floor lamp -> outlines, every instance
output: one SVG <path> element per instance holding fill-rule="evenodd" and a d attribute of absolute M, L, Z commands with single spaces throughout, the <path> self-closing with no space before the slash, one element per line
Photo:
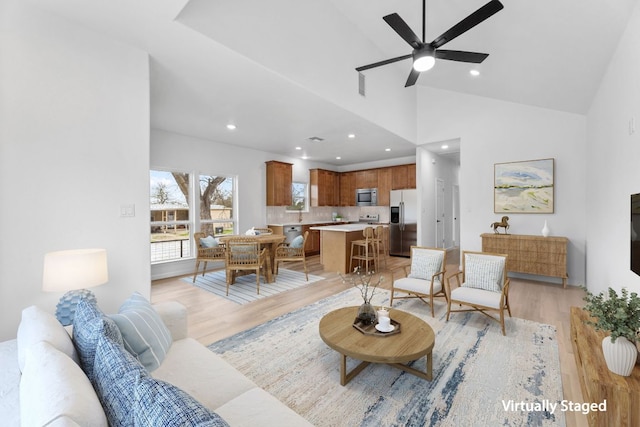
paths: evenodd
<path fill-rule="evenodd" d="M 83 297 L 95 302 L 95 295 L 88 289 L 108 282 L 107 255 L 105 249 L 78 249 L 45 253 L 42 291 L 51 292 L 66 292 L 61 298 L 56 308 L 56 318 L 65 326 L 72 324 L 77 304 Z"/>

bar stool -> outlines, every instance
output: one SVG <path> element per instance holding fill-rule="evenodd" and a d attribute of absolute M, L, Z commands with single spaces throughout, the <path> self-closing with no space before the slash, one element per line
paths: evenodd
<path fill-rule="evenodd" d="M 352 269 L 354 261 L 357 261 L 360 266 L 364 261 L 365 267 L 365 272 L 369 273 L 369 263 L 373 262 L 378 267 L 377 246 L 375 242 L 374 229 L 371 227 L 366 227 L 363 232 L 364 239 L 355 240 L 351 242 L 350 269 Z"/>
<path fill-rule="evenodd" d="M 385 269 L 387 266 L 388 247 L 387 240 L 387 235 L 383 226 L 378 224 L 374 231 L 374 236 L 376 247 L 376 253 L 380 258 L 380 250 L 382 247 L 382 256 L 384 263 Z M 376 264 L 377 267 L 377 261 Z"/>

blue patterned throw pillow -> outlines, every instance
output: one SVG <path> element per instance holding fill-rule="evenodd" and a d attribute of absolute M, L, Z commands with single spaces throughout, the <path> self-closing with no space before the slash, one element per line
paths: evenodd
<path fill-rule="evenodd" d="M 125 348 L 140 361 L 149 372 L 159 367 L 166 355 L 172 343 L 171 333 L 163 322 L 161 318 L 147 299 L 140 294 L 136 292 L 120 307 L 119 313 L 111 316 L 121 331 Z"/>
<path fill-rule="evenodd" d="M 304 243 L 304 239 L 303 236 L 297 236 L 291 241 L 290 246 L 290 247 L 295 248 L 301 248 Z"/>
<path fill-rule="evenodd" d="M 94 387 L 97 393 L 106 415 L 110 426 L 134 426 L 134 391 L 139 378 L 147 376 L 146 369 L 120 344 L 107 337 L 101 336 L 96 347 L 95 363 L 94 367 L 95 379 Z"/>
<path fill-rule="evenodd" d="M 73 341 L 80 360 L 80 364 L 83 370 L 91 382 L 94 383 L 94 362 L 97 344 L 100 337 L 104 335 L 109 337 L 117 343 L 122 343 L 122 337 L 119 329 L 113 321 L 104 315 L 94 302 L 85 299 L 81 299 L 77 306 L 73 323 Z"/>
<path fill-rule="evenodd" d="M 135 398 L 134 425 L 141 426 L 186 427 L 190 426 L 205 427 L 226 427 L 230 426 L 219 415 L 205 407 L 184 391 L 166 382 L 149 377 L 140 377 L 135 388 Z"/>

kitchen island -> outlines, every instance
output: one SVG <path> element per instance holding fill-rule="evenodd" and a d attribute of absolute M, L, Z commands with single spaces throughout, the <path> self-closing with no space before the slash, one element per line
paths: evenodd
<path fill-rule="evenodd" d="M 323 266 L 325 271 L 336 272 L 341 274 L 345 274 L 351 271 L 350 263 L 351 245 L 351 241 L 363 239 L 363 230 L 367 227 L 372 227 L 372 225 L 360 223 L 354 223 L 350 224 L 322 226 L 312 227 L 309 229 L 321 232 L 320 262 Z"/>

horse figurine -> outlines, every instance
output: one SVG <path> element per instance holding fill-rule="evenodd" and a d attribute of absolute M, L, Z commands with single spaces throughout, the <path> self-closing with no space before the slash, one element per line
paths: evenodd
<path fill-rule="evenodd" d="M 508 234 L 507 231 L 509 227 L 509 226 L 508 222 L 509 218 L 508 216 L 503 216 L 500 222 L 495 222 L 490 225 L 493 229 L 495 234 L 500 234 L 498 230 L 498 228 L 503 227 L 504 229 L 504 234 Z"/>

